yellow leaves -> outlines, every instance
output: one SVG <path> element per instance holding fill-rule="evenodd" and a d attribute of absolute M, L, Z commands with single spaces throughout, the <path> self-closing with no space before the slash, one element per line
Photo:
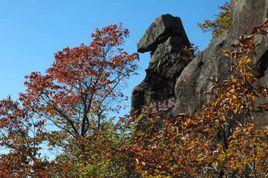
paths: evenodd
<path fill-rule="evenodd" d="M 242 76 L 246 78 L 246 79 L 250 81 L 254 81 L 255 77 L 253 73 L 253 70 L 250 64 L 254 63 L 253 62 L 253 59 L 248 57 L 245 57 L 241 59 L 240 60 L 238 63 L 239 70 Z"/>
<path fill-rule="evenodd" d="M 187 119 L 184 123 L 185 128 L 186 127 L 190 127 L 197 124 L 196 123 L 195 121 L 191 119 Z"/>
<path fill-rule="evenodd" d="M 243 172 L 247 166 L 251 164 L 260 165 L 259 169 L 261 169 L 258 171 L 264 170 L 263 167 L 265 156 L 267 157 L 268 140 L 265 141 L 265 137 L 263 134 L 263 130 L 255 130 L 255 128 L 253 124 L 248 124 L 246 125 L 241 125 L 235 128 L 231 135 L 229 139 L 229 146 L 226 153 L 226 165 L 229 169 L 234 170 L 239 172 Z"/>
<path fill-rule="evenodd" d="M 233 100 L 237 100 L 237 96 L 236 95 L 232 95 L 231 98 Z"/>
<path fill-rule="evenodd" d="M 217 162 L 213 162 L 212 165 L 213 168 L 217 170 L 219 166 L 219 163 Z"/>
<path fill-rule="evenodd" d="M 226 51 L 226 56 L 232 58 L 231 63 L 231 75 L 227 80 L 221 81 L 215 81 L 214 88 L 217 92 L 211 102 L 204 106 L 193 116 L 180 117 L 172 130 L 169 126 L 164 126 L 165 132 L 161 133 L 152 145 L 156 144 L 159 145 L 152 153 L 150 145 L 146 149 L 146 144 L 143 145 L 142 155 L 141 159 L 155 160 L 152 164 L 140 165 L 142 171 L 147 170 L 151 175 L 160 174 L 161 170 L 168 171 L 175 177 L 181 172 L 190 177 L 194 177 L 194 175 L 201 175 L 200 172 L 205 167 L 216 172 L 221 171 L 225 173 L 236 172 L 238 176 L 252 174 L 253 171 L 263 177 L 264 173 L 267 172 L 267 165 L 268 149 L 268 128 L 257 131 L 253 124 L 239 124 L 239 121 L 245 120 L 249 117 L 254 119 L 250 113 L 254 111 L 254 101 L 257 96 L 267 96 L 268 92 L 253 85 L 255 80 L 253 66 L 253 58 L 249 57 L 255 54 L 254 34 L 244 38 L 240 38 L 238 44 L 232 45 L 232 50 Z M 159 165 L 168 165 L 168 168 L 159 168 Z M 206 25 L 213 25 L 210 21 L 206 21 Z M 173 166 L 174 162 L 179 166 L 177 167 Z M 251 170 L 253 165 L 254 171 Z M 158 142 L 158 138 L 162 140 Z M 229 128 L 231 133 L 228 132 Z"/>
<path fill-rule="evenodd" d="M 230 8 L 230 4 L 228 3 L 226 3 L 222 6 L 220 6 L 221 11 L 223 11 L 216 15 L 218 16 L 217 17 L 216 20 L 212 21 L 208 20 L 204 20 L 206 21 L 202 24 L 199 24 L 199 27 L 206 32 L 208 31 L 212 31 L 214 37 L 215 37 L 221 34 L 227 30 L 228 29 L 229 29 L 232 23 L 232 17 L 230 12 L 231 12 Z"/>
<path fill-rule="evenodd" d="M 242 66 L 244 66 L 252 62 L 254 60 L 252 58 L 246 57 L 244 58 L 243 58 L 239 61 L 239 65 Z"/>
<path fill-rule="evenodd" d="M 234 94 L 235 94 L 235 89 L 233 88 L 232 87 L 229 91 L 229 93 Z"/>
<path fill-rule="evenodd" d="M 252 72 L 246 72 L 245 75 L 245 77 L 250 78 L 254 78 L 254 76 Z"/>
<path fill-rule="evenodd" d="M 137 136 L 141 136 L 142 137 L 146 135 L 146 132 L 142 131 L 139 131 L 137 134 Z"/>

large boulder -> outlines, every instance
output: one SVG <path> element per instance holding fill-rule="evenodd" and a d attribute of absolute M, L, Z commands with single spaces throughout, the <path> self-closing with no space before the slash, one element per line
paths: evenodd
<path fill-rule="evenodd" d="M 193 113 L 205 103 L 211 100 L 211 78 L 217 78 L 221 80 L 226 79 L 229 75 L 229 64 L 227 59 L 224 55 L 224 50 L 229 48 L 240 36 L 248 34 L 252 28 L 263 23 L 268 16 L 268 0 L 236 0 L 232 2 L 232 9 L 233 23 L 229 31 L 214 39 L 210 44 L 208 48 L 195 58 L 191 62 L 182 72 L 176 83 L 175 92 L 177 100 L 176 105 L 173 111 L 174 115 Z M 257 51 L 257 55 L 255 58 L 255 62 L 258 67 L 261 74 L 259 81 L 262 85 L 267 86 L 268 80 L 267 74 L 268 72 L 267 68 L 268 64 L 268 41 L 267 36 L 260 36 L 255 39 L 258 44 Z M 263 119 L 262 123 L 267 121 L 268 116 L 265 112 L 261 117 Z M 257 104 L 267 101 L 265 98 L 259 98 Z"/>
<path fill-rule="evenodd" d="M 189 62 L 192 54 L 185 51 L 185 47 L 189 47 L 190 45 L 189 41 L 184 31 L 181 21 L 178 17 L 174 17 L 170 15 L 162 15 L 156 19 L 146 32 L 140 41 L 138 45 L 138 52 L 151 52 L 151 58 L 149 66 L 146 70 L 146 76 L 144 80 L 133 90 L 132 97 L 132 110 L 139 110 L 143 107 L 156 102 L 165 100 L 170 98 L 175 97 L 174 88 L 176 80 L 184 68 Z"/>
<path fill-rule="evenodd" d="M 181 19 L 177 17 L 173 17 L 173 16 L 169 14 L 166 14 L 159 17 L 153 22 L 139 42 L 138 45 L 138 52 L 144 53 L 145 52 L 153 51 L 154 52 L 157 48 L 158 45 L 166 41 L 169 37 L 174 36 L 179 36 L 182 41 L 182 44 L 189 44 L 189 41 L 187 37 L 182 24 Z"/>

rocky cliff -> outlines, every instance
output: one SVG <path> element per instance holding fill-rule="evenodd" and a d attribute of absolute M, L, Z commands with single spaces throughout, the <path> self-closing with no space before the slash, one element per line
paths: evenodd
<path fill-rule="evenodd" d="M 223 52 L 238 40 L 240 36 L 247 35 L 252 28 L 263 23 L 268 16 L 268 0 L 235 0 L 230 3 L 232 3 L 232 17 L 233 21 L 230 29 L 223 34 L 213 39 L 207 48 L 192 60 L 190 55 L 185 54 L 183 49 L 190 44 L 180 19 L 169 15 L 163 15 L 156 19 L 143 36 L 138 45 L 138 52 L 151 52 L 151 58 L 149 66 L 146 72 L 146 76 L 143 82 L 134 89 L 132 96 L 132 109 L 137 110 L 153 102 L 157 102 L 163 100 L 174 97 L 176 98 L 176 103 L 172 113 L 174 115 L 194 113 L 199 107 L 211 100 L 211 87 L 212 83 L 211 78 L 222 80 L 226 79 L 229 75 L 229 63 Z M 257 54 L 254 59 L 260 74 L 258 82 L 264 86 L 268 85 L 268 36 L 259 36 L 255 38 L 258 45 L 257 50 Z M 262 118 L 261 124 L 268 123 L 268 114 L 264 113 L 258 117 Z M 268 101 L 268 98 L 261 98 L 256 101 L 256 105 Z"/>

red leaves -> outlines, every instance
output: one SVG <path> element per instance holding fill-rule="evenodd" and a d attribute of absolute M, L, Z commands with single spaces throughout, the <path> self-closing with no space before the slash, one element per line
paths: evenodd
<path fill-rule="evenodd" d="M 13 102 L 10 98 L 0 101 L 0 129 L 1 137 L 0 146 L 4 146 L 10 149 L 10 159 L 0 158 L 0 167 L 8 171 L 4 173 L 0 172 L 1 177 L 6 175 L 11 176 L 21 175 L 22 176 L 49 176 L 48 172 L 41 171 L 40 169 L 45 169 L 49 166 L 39 159 L 38 160 L 40 145 L 46 138 L 50 141 L 51 146 L 59 146 L 65 148 L 70 148 L 74 157 L 76 153 L 83 153 L 86 146 L 89 150 L 86 156 L 90 157 L 93 152 L 92 160 L 100 150 L 104 160 L 111 160 L 114 154 L 111 145 L 116 143 L 111 139 L 107 139 L 110 133 L 105 133 L 100 130 L 105 130 L 108 123 L 105 124 L 107 111 L 109 114 L 120 109 L 121 103 L 108 105 L 116 100 L 122 101 L 125 97 L 122 92 L 121 83 L 135 73 L 137 66 L 138 54 L 130 54 L 119 48 L 124 42 L 129 33 L 127 29 L 123 29 L 122 25 L 115 24 L 97 30 L 92 35 L 92 42 L 87 45 L 83 44 L 74 48 L 66 48 L 60 51 L 55 54 L 55 60 L 51 67 L 47 69 L 44 75 L 39 72 L 34 72 L 25 77 L 26 92 L 20 95 L 18 102 Z M 42 131 L 46 128 L 44 118 L 47 123 L 52 124 L 52 129 L 57 128 L 60 134 L 51 131 L 51 135 Z M 66 163 L 62 170 L 68 172 L 73 170 L 72 165 L 68 168 Z M 83 141 L 86 141 L 90 146 L 84 145 Z M 88 159 L 82 159 L 82 161 L 88 162 Z M 14 162 L 14 167 L 10 165 Z M 32 171 L 34 175 L 29 175 Z M 69 150 L 66 150 L 66 156 Z M 104 149 L 100 149 L 103 145 Z M 78 159 L 82 158 L 78 155 Z"/>
<path fill-rule="evenodd" d="M 123 29 L 121 24 L 117 25 L 118 24 L 113 24 L 115 25 L 112 25 L 105 27 L 102 29 L 101 30 L 97 29 L 96 32 L 91 35 L 93 39 L 93 41 L 91 44 L 91 45 L 93 48 L 97 48 L 96 47 L 101 49 L 103 47 L 108 45 L 110 47 L 115 47 L 121 45 L 124 41 L 124 37 L 127 37 L 129 33 L 127 29 Z"/>
<path fill-rule="evenodd" d="M 43 166 L 41 170 L 37 171 L 32 164 L 32 160 L 37 160 L 38 155 L 37 151 L 39 146 L 44 140 L 44 126 L 44 121 L 35 117 L 36 115 L 27 108 L 23 107 L 22 103 L 14 101 L 9 97 L 6 99 L 0 101 L 0 146 L 5 148 L 9 150 L 9 154 L 1 155 L 0 162 L 0 177 L 26 177 L 30 175 L 31 170 L 41 173 L 45 171 Z"/>
<path fill-rule="evenodd" d="M 89 129 L 89 123 L 91 118 L 87 118 L 89 113 L 98 115 L 99 112 L 103 112 L 101 108 L 108 108 L 105 105 L 106 100 L 123 98 L 122 92 L 118 88 L 120 83 L 134 73 L 137 67 L 136 62 L 138 58 L 137 53 L 129 54 L 121 49 L 117 48 L 124 42 L 124 38 L 128 36 L 128 30 L 122 28 L 122 26 L 115 24 L 97 30 L 92 35 L 92 42 L 88 45 L 83 45 L 73 48 L 66 48 L 56 53 L 53 65 L 49 68 L 44 76 L 37 72 L 26 77 L 27 80 L 25 84 L 28 92 L 20 96 L 24 104 L 47 116 L 60 127 L 66 127 L 71 125 L 73 135 L 78 135 L 83 133 Z M 111 110 L 116 110 L 119 106 L 110 107 Z M 78 114 L 84 117 L 77 118 Z M 78 128 L 83 128 L 81 133 Z"/>

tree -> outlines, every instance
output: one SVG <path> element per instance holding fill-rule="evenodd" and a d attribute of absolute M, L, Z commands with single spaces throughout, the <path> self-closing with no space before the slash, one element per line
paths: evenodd
<path fill-rule="evenodd" d="M 9 99 L 3 102 L 4 107 L 2 107 L 0 115 L 2 128 L 4 129 L 1 139 L 6 137 L 4 134 L 8 133 L 6 145 L 12 143 L 9 147 L 20 147 L 20 145 L 31 144 L 22 151 L 28 151 L 35 155 L 38 153 L 36 147 L 40 146 L 42 139 L 33 140 L 29 135 L 25 138 L 23 134 L 33 127 L 42 128 L 46 129 L 45 139 L 49 141 L 50 146 L 60 147 L 63 152 L 56 160 L 55 165 L 56 170 L 50 169 L 53 174 L 58 175 L 60 169 L 64 175 L 72 176 L 83 171 L 77 170 L 74 174 L 68 169 L 68 163 L 82 164 L 82 170 L 91 166 L 100 160 L 96 155 L 108 160 L 102 160 L 105 164 L 110 161 L 109 166 L 105 165 L 96 168 L 93 172 L 100 171 L 104 166 L 108 167 L 115 164 L 111 158 L 111 154 L 105 157 L 106 151 L 113 151 L 117 141 L 115 137 L 117 134 L 117 130 L 113 128 L 114 122 L 108 120 L 114 112 L 119 112 L 125 99 L 122 89 L 124 82 L 132 75 L 136 74 L 138 56 L 136 53 L 130 54 L 124 51 L 121 47 L 129 33 L 128 30 L 123 28 L 121 24 L 114 24 L 101 29 L 97 29 L 91 36 L 93 41 L 88 45 L 83 44 L 78 47 L 72 48 L 66 48 L 56 53 L 54 62 L 44 75 L 39 72 L 34 72 L 27 76 L 25 84 L 26 88 L 26 92 L 20 94 L 19 101 L 14 103 Z M 25 169 L 19 172 L 27 172 L 36 171 L 32 168 L 22 168 L 24 164 L 23 160 L 18 160 L 18 164 L 14 165 L 17 169 Z M 16 156 L 9 153 L 13 160 L 23 157 L 25 153 L 18 151 Z M 13 133 L 25 126 L 21 137 Z M 60 164 L 63 159 L 69 159 L 65 166 Z M 33 137 L 39 137 L 39 132 L 32 132 Z M 31 119 L 37 119 L 38 123 L 31 123 Z M 115 166 L 112 171 L 119 169 Z M 28 164 L 32 164 L 32 161 L 27 161 Z M 17 120 L 12 121 L 13 118 Z"/>
<path fill-rule="evenodd" d="M 76 138 L 80 136 L 85 136 L 91 133 L 94 129 L 99 130 L 102 121 L 109 112 L 118 111 L 121 105 L 113 103 L 117 100 L 123 99 L 124 96 L 120 88 L 120 84 L 131 75 L 135 73 L 136 67 L 136 59 L 138 58 L 136 53 L 130 55 L 118 47 L 123 44 L 125 38 L 128 34 L 128 30 L 124 29 L 119 25 L 112 25 L 99 30 L 92 34 L 92 41 L 90 45 L 82 45 L 73 49 L 67 48 L 55 54 L 55 61 L 44 76 L 37 71 L 28 76 L 25 84 L 27 89 L 26 93 L 21 95 L 20 99 L 24 105 L 29 106 L 35 111 L 52 122 L 55 126 L 68 132 L 72 137 Z"/>
<path fill-rule="evenodd" d="M 68 175 L 71 177 L 78 177 L 82 176 L 87 177 L 128 177 L 134 174 L 134 170 L 133 165 L 128 159 L 129 155 L 123 152 L 119 148 L 127 144 L 127 140 L 124 141 L 124 137 L 125 133 L 121 133 L 119 128 L 112 121 L 101 124 L 101 131 L 95 133 L 90 136 L 82 138 L 78 140 L 73 140 L 66 148 L 63 154 L 59 155 L 56 160 L 56 166 L 54 169 L 57 175 L 64 177 Z M 82 144 L 85 145 L 83 150 L 79 149 Z"/>
<path fill-rule="evenodd" d="M 49 175 L 48 171 L 49 163 L 45 159 L 41 159 L 40 152 L 40 144 L 45 140 L 44 125 L 44 121 L 41 119 L 37 119 L 35 113 L 29 112 L 28 108 L 21 107 L 21 103 L 13 101 L 9 96 L 8 98 L 0 101 L 0 144 L 1 148 L 7 149 L 8 153 L 0 156 L 0 177 L 19 177 L 36 176 L 40 176 Z"/>

